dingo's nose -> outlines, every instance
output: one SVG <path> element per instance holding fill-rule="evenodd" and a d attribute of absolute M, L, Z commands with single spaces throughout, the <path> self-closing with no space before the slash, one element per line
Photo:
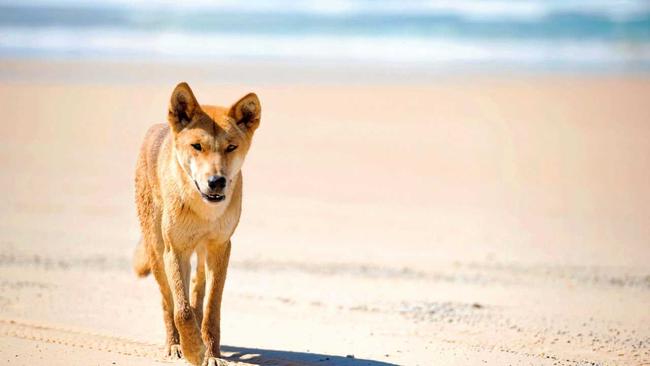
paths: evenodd
<path fill-rule="evenodd" d="M 208 185 L 210 189 L 214 190 L 218 188 L 222 189 L 225 188 L 226 184 L 226 178 L 222 176 L 213 175 L 208 178 Z"/>

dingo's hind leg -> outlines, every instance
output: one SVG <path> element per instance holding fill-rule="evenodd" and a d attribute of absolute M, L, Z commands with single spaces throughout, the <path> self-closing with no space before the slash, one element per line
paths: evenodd
<path fill-rule="evenodd" d="M 163 318 L 166 331 L 166 355 L 176 358 L 181 358 L 179 335 L 174 322 L 173 314 L 174 308 L 172 295 L 165 271 L 163 259 L 164 245 L 161 232 L 161 217 L 160 210 L 153 204 L 150 188 L 147 181 L 140 175 L 136 176 L 136 185 L 137 203 L 142 232 L 142 238 L 137 248 L 133 262 L 134 268 L 137 274 L 141 275 L 147 272 L 152 272 L 158 284 L 162 297 Z"/>
<path fill-rule="evenodd" d="M 166 277 L 162 260 L 156 262 L 152 271 L 158 283 L 162 297 L 163 318 L 166 331 L 166 336 L 165 355 L 178 360 L 182 355 L 180 344 L 179 334 L 174 321 L 174 305 L 171 290 Z"/>
<path fill-rule="evenodd" d="M 203 303 L 205 292 L 205 245 L 200 245 L 196 247 L 197 261 L 197 265 L 195 275 L 192 280 L 190 303 L 197 320 L 197 324 L 201 325 L 203 317 Z"/>
<path fill-rule="evenodd" d="M 161 293 L 162 301 L 163 318 L 166 332 L 165 354 L 175 359 L 179 359 L 182 355 L 178 330 L 174 322 L 174 305 L 172 293 L 165 271 L 163 258 L 164 246 L 159 227 L 159 220 L 157 220 L 154 232 L 153 238 L 147 238 L 151 240 L 151 244 L 147 246 L 149 250 L 148 254 L 150 259 L 150 264 L 151 270 L 158 284 Z"/>

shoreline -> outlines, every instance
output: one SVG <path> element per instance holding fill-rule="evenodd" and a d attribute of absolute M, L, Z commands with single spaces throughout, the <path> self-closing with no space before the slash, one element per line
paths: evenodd
<path fill-rule="evenodd" d="M 150 84 L 173 83 L 184 79 L 220 85 L 255 85 L 260 86 L 279 85 L 404 85 L 425 86 L 447 81 L 470 80 L 528 79 L 533 80 L 636 79 L 650 80 L 650 69 L 593 69 L 513 68 L 504 65 L 486 66 L 453 66 L 431 67 L 422 65 L 349 63 L 343 64 L 328 62 L 293 62 L 255 61 L 228 62 L 220 61 L 212 63 L 202 60 L 193 61 L 153 60 L 72 60 L 63 58 L 50 60 L 36 58 L 0 57 L 0 82 L 21 83 L 133 84 Z"/>

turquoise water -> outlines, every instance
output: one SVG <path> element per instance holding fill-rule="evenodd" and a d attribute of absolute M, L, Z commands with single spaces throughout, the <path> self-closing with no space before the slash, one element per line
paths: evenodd
<path fill-rule="evenodd" d="M 14 57 L 139 60 L 255 60 L 285 62 L 325 62 L 336 64 L 358 63 L 411 65 L 439 67 L 451 66 L 546 67 L 605 70 L 616 69 L 650 70 L 650 1 L 551 1 L 547 0 L 519 1 L 391 1 L 387 0 L 365 1 L 354 0 L 332 1 L 198 1 L 180 2 L 152 1 L 28 1 L 0 1 L 0 57 Z"/>

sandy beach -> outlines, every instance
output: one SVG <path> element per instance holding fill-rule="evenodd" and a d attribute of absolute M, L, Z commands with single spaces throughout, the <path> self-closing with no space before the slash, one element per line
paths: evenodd
<path fill-rule="evenodd" d="M 0 183 L 0 363 L 16 365 L 144 365 L 173 363 L 162 357 L 164 334 L 159 293 L 153 278 L 137 279 L 129 265 L 139 234 L 133 195 L 134 166 L 140 143 L 149 125 L 165 121 L 168 98 L 177 81 L 189 81 L 200 103 L 230 104 L 249 91 L 257 92 L 263 105 L 262 121 L 244 169 L 244 210 L 235 236 L 222 310 L 222 350 L 231 364 L 276 365 L 650 365 L 650 77 L 630 75 L 428 75 L 425 79 L 399 83 L 389 78 L 345 83 L 325 78 L 282 78 L 262 66 L 250 71 L 231 65 L 220 83 L 217 67 L 16 61 L 0 61 L 0 161 L 4 169 Z"/>

